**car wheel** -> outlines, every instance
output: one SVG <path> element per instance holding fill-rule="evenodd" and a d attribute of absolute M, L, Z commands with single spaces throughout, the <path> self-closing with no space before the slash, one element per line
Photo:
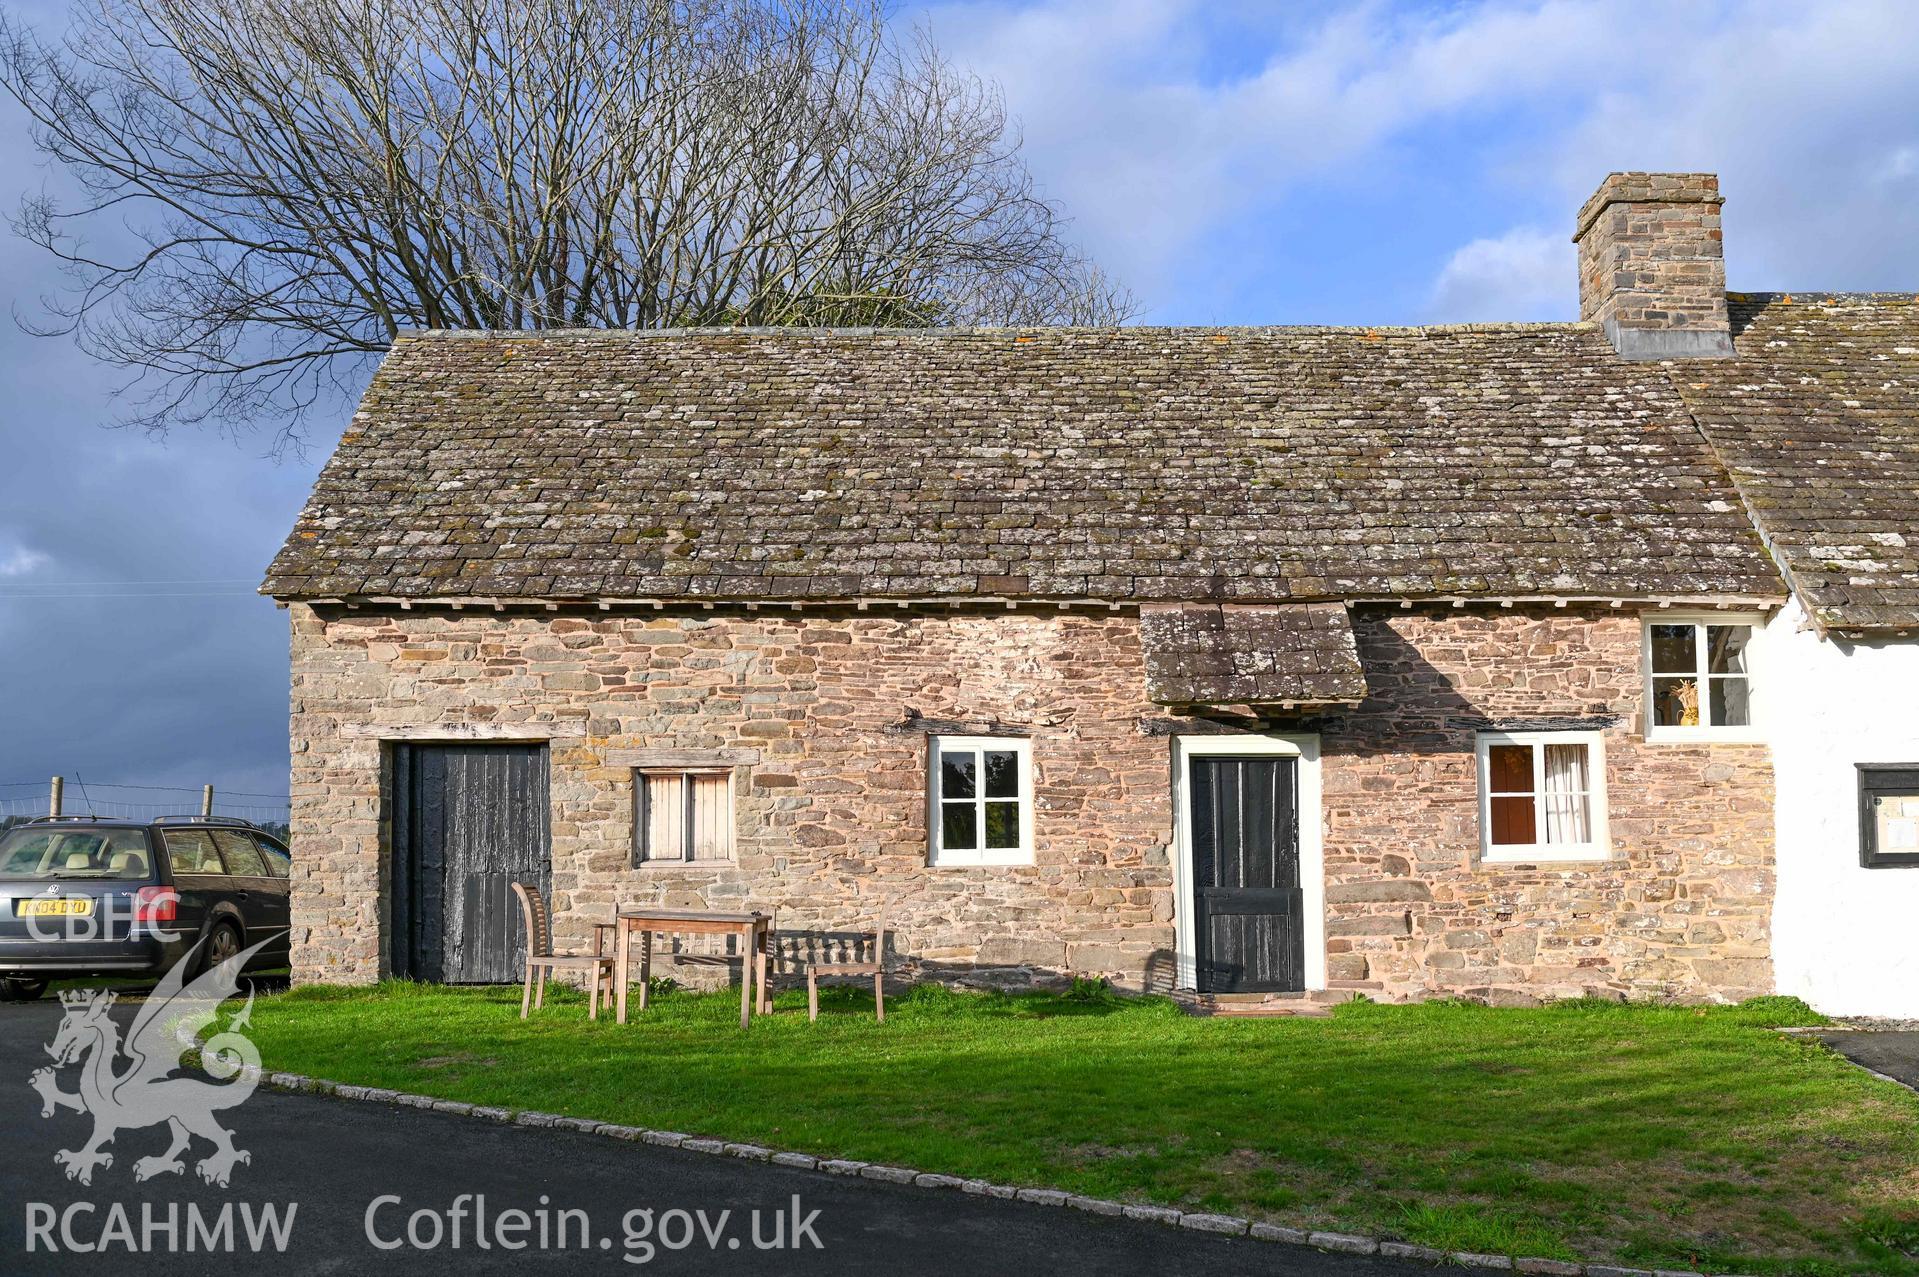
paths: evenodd
<path fill-rule="evenodd" d="M 0 1000 L 28 1002 L 40 998 L 48 986 L 48 980 L 35 978 L 8 978 L 0 983 Z"/>
<path fill-rule="evenodd" d="M 238 953 L 241 947 L 239 932 L 230 924 L 222 922 L 213 927 L 204 945 L 198 974 L 203 974 Z"/>

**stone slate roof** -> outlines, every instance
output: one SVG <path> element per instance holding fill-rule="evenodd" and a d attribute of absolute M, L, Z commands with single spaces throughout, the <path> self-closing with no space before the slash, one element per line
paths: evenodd
<path fill-rule="evenodd" d="M 1353 704 L 1365 699 L 1367 688 L 1347 607 L 1336 602 L 1270 606 L 1197 604 L 1143 605 L 1140 612 L 1140 635 L 1150 699 L 1167 705 L 1310 704 Z"/>
<path fill-rule="evenodd" d="M 1727 481 L 1661 369 L 1622 362 L 1591 324 L 1396 329 L 709 330 L 676 333 L 422 334 L 395 343 L 262 588 L 284 598 L 614 598 L 676 600 L 1028 599 L 1293 601 L 1373 597 L 1782 598 L 1785 591 Z"/>
<path fill-rule="evenodd" d="M 1728 468 L 1811 616 L 1823 629 L 1858 633 L 1919 628 L 1919 298 L 1911 294 L 1731 294 L 1729 306 L 1737 359 L 1672 364 L 1673 379 Z"/>

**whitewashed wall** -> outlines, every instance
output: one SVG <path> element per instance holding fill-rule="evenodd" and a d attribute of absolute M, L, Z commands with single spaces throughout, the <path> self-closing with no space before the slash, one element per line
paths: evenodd
<path fill-rule="evenodd" d="M 1795 601 L 1773 618 L 1764 635 L 1764 719 L 1773 748 L 1777 781 L 1777 897 L 1774 914 L 1775 973 L 1780 993 L 1798 995 L 1826 1014 L 1919 1018 L 1919 867 L 1866 869 L 1859 866 L 1858 763 L 1919 762 L 1919 640 L 1853 645 L 1820 638 L 1802 627 L 1804 614 Z"/>

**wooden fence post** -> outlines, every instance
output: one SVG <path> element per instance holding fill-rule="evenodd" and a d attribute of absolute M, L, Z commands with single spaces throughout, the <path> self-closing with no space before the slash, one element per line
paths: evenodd
<path fill-rule="evenodd" d="M 204 786 L 203 793 L 202 813 L 203 817 L 211 817 L 213 813 L 214 797 L 214 788 L 211 784 Z"/>
<path fill-rule="evenodd" d="M 63 800 L 63 777 L 56 775 L 51 778 L 48 815 L 53 816 L 58 816 L 62 814 Z"/>

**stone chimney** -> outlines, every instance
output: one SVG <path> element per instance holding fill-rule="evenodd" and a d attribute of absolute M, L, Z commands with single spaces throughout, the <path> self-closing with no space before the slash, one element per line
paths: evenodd
<path fill-rule="evenodd" d="M 1733 357 L 1726 301 L 1720 209 L 1723 202 L 1715 173 L 1611 173 L 1579 211 L 1574 241 L 1578 247 L 1581 319 L 1600 322 L 1619 355 L 1637 360 Z"/>

